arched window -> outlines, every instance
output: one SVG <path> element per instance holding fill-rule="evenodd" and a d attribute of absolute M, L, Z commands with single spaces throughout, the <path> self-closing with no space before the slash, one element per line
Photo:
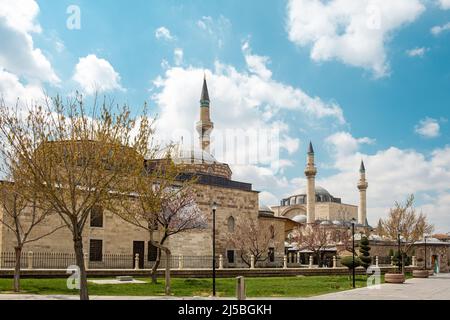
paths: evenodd
<path fill-rule="evenodd" d="M 227 223 L 228 227 L 228 231 L 230 232 L 234 232 L 235 228 L 235 220 L 231 215 L 228 219 Z"/>

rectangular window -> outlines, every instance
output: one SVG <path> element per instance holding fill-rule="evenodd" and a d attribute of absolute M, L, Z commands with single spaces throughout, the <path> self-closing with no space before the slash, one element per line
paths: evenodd
<path fill-rule="evenodd" d="M 227 250 L 227 257 L 228 263 L 234 263 L 235 261 L 235 254 L 234 250 Z"/>
<path fill-rule="evenodd" d="M 155 246 L 149 241 L 148 244 L 148 261 L 156 261 L 157 257 L 157 252 L 158 248 Z"/>
<path fill-rule="evenodd" d="M 90 213 L 90 226 L 93 227 L 103 227 L 103 208 L 100 206 L 93 206 Z"/>
<path fill-rule="evenodd" d="M 90 240 L 89 253 L 89 257 L 90 261 L 102 261 L 102 245 L 103 241 L 102 240 L 92 239 Z"/>
<path fill-rule="evenodd" d="M 268 252 L 269 262 L 274 262 L 275 260 L 275 252 L 273 247 L 269 248 Z"/>

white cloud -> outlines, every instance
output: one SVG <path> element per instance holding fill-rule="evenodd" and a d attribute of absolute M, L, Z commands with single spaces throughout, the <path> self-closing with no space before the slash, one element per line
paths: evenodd
<path fill-rule="evenodd" d="M 184 54 L 182 49 L 180 48 L 176 48 L 174 51 L 174 62 L 176 66 L 178 66 L 182 64 L 183 60 L 183 54 Z"/>
<path fill-rule="evenodd" d="M 406 54 L 411 57 L 423 57 L 425 54 L 429 49 L 430 48 L 420 47 L 415 47 L 417 48 L 410 49 L 406 51 Z"/>
<path fill-rule="evenodd" d="M 437 119 L 429 118 L 427 117 L 419 122 L 420 123 L 415 126 L 415 132 L 423 137 L 428 138 L 433 138 L 439 136 L 440 132 L 440 125 Z"/>
<path fill-rule="evenodd" d="M 438 0 L 439 2 L 440 8 L 444 10 L 450 9 L 450 0 Z"/>
<path fill-rule="evenodd" d="M 53 84 L 58 84 L 60 80 L 53 69 L 49 61 L 38 47 L 35 49 L 32 34 L 41 32 L 41 26 L 36 22 L 36 18 L 39 12 L 39 7 L 34 0 L 25 0 L 23 1 L 2 1 L 0 8 L 0 37 L 3 44 L 0 48 L 0 68 L 24 78 L 31 82 L 47 82 Z"/>
<path fill-rule="evenodd" d="M 321 123 L 330 121 L 343 125 L 345 121 L 341 108 L 337 104 L 324 102 L 319 97 L 311 97 L 300 89 L 274 80 L 269 76 L 271 72 L 266 65 L 260 69 L 268 72 L 256 72 L 255 66 L 248 62 L 244 70 L 238 70 L 232 66 L 216 61 L 214 70 L 206 70 L 192 66 L 186 67 L 168 67 L 163 75 L 154 80 L 154 94 L 152 98 L 157 105 L 159 114 L 156 126 L 157 133 L 162 140 L 179 142 L 182 136 L 184 145 L 197 144 L 198 137 L 194 126 L 199 117 L 199 101 L 202 81 L 205 71 L 211 102 L 211 118 L 215 126 L 212 135 L 212 147 L 217 159 L 231 164 L 234 179 L 253 183 L 256 190 L 278 190 L 290 187 L 283 175 L 284 168 L 293 166 L 293 162 L 282 157 L 284 153 L 293 154 L 298 150 L 301 141 L 294 136 L 288 124 L 284 122 L 282 113 L 299 114 L 305 122 L 313 121 Z M 229 152 L 228 145 L 225 153 L 221 153 L 221 146 L 218 141 L 222 134 L 240 132 L 247 133 L 257 133 L 266 132 L 267 136 L 259 136 L 259 142 L 249 145 L 247 141 L 236 141 L 234 148 Z M 236 162 L 230 161 L 229 153 L 236 155 L 243 154 L 258 161 Z M 261 146 L 269 145 L 274 140 L 279 141 L 274 147 L 277 153 L 261 154 Z M 247 43 L 243 51 L 244 59 L 248 61 L 247 56 L 251 54 L 256 59 L 262 58 L 252 53 Z"/>
<path fill-rule="evenodd" d="M 163 26 L 161 26 L 155 30 L 155 35 L 156 39 L 162 39 L 167 40 L 169 41 L 174 39 L 174 38 L 171 34 L 170 30 Z"/>
<path fill-rule="evenodd" d="M 348 134 L 346 139 L 336 139 L 332 138 L 325 140 L 333 152 L 333 168 L 338 172 L 325 178 L 318 171 L 317 184 L 327 188 L 334 196 L 342 197 L 343 202 L 348 203 L 358 204 L 358 191 L 356 186 L 359 176 L 358 170 L 361 159 L 364 159 L 369 187 L 367 192 L 368 202 L 368 219 L 373 225 L 381 217 L 386 217 L 389 208 L 393 206 L 395 201 L 403 201 L 408 194 L 415 193 L 417 200 L 417 205 L 424 209 L 430 220 L 441 230 L 450 229 L 450 221 L 443 212 L 450 212 L 450 205 L 448 201 L 450 194 L 450 187 L 448 183 L 450 176 L 450 146 L 436 149 L 429 154 L 425 154 L 411 149 L 401 149 L 394 147 L 390 147 L 384 150 L 380 150 L 374 154 L 367 154 L 361 153 L 359 147 L 354 147 L 354 141 L 361 140 Z M 346 152 L 340 152 L 343 140 L 353 141 Z M 422 194 L 432 194 L 426 197 Z"/>
<path fill-rule="evenodd" d="M 79 61 L 75 67 L 75 71 L 72 79 L 77 82 L 86 94 L 90 94 L 116 90 L 124 90 L 120 83 L 120 75 L 116 72 L 112 66 L 107 60 L 100 58 L 93 54 L 89 54 L 88 56 L 80 58 Z"/>
<path fill-rule="evenodd" d="M 265 56 L 253 55 L 251 54 L 251 50 L 248 42 L 244 42 L 242 49 L 244 53 L 245 60 L 248 67 L 249 71 L 257 75 L 266 80 L 272 78 L 272 72 L 265 66 L 270 62 L 269 58 Z"/>
<path fill-rule="evenodd" d="M 22 84 L 17 76 L 2 69 L 0 69 L 0 99 L 3 99 L 7 106 L 15 106 L 19 98 L 19 105 L 23 105 L 20 103 L 28 103 L 32 101 L 40 100 L 44 97 L 44 93 L 39 85 L 31 84 Z"/>
<path fill-rule="evenodd" d="M 303 47 L 311 45 L 310 57 L 315 61 L 327 61 L 335 59 L 349 65 L 366 69 L 372 71 L 375 77 L 381 77 L 389 74 L 389 66 L 385 47 L 390 39 L 393 32 L 408 23 L 414 22 L 426 8 L 419 0 L 398 0 L 394 1 L 378 0 L 332 0 L 324 2 L 317 0 L 289 0 L 287 7 L 287 28 L 289 39 L 297 45 Z"/>
<path fill-rule="evenodd" d="M 371 144 L 375 143 L 375 140 L 367 137 L 359 138 L 354 138 L 350 133 L 341 131 L 333 134 L 326 138 L 325 142 L 329 145 L 333 147 L 332 153 L 333 152 L 340 156 L 344 156 L 356 152 L 362 144 Z"/>
<path fill-rule="evenodd" d="M 222 48 L 225 42 L 225 40 L 231 29 L 232 24 L 229 19 L 228 19 L 222 15 L 218 16 L 220 17 L 214 19 L 210 16 L 204 16 L 196 22 L 196 25 L 210 37 L 212 38 L 219 48 Z"/>
<path fill-rule="evenodd" d="M 447 23 L 441 26 L 436 26 L 432 27 L 430 31 L 434 36 L 438 36 L 439 35 L 443 32 L 450 30 L 450 22 Z"/>

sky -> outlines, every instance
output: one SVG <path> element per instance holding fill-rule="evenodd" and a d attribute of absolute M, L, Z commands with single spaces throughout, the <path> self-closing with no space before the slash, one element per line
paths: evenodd
<path fill-rule="evenodd" d="M 304 170 L 308 142 L 313 142 L 318 172 L 315 182 L 346 203 L 358 204 L 357 180 L 360 161 L 364 159 L 369 187 L 367 191 L 368 219 L 373 226 L 387 214 L 396 201 L 403 202 L 410 193 L 415 195 L 417 210 L 422 210 L 438 232 L 450 232 L 450 0 L 362 0 L 206 1 L 90 0 L 78 1 L 0 0 L 0 93 L 5 102 L 12 105 L 20 98 L 20 105 L 40 100 L 44 94 L 70 96 L 78 91 L 90 102 L 96 94 L 128 105 L 138 114 L 145 101 L 149 104 L 152 117 L 156 117 L 156 132 L 160 140 L 196 144 L 195 124 L 199 116 L 199 100 L 203 77 L 207 78 L 211 105 L 213 152 L 217 160 L 230 163 L 234 180 L 249 182 L 258 190 L 261 204 L 277 205 L 282 198 L 298 192 L 305 185 Z M 232 148 L 220 148 L 228 137 L 247 137 L 256 134 L 257 143 L 237 139 Z M 245 154 L 244 161 L 236 159 Z"/>

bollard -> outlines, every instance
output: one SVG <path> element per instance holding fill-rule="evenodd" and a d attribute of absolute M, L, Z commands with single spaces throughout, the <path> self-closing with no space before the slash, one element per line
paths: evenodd
<path fill-rule="evenodd" d="M 336 256 L 333 256 L 333 268 L 336 268 L 337 266 L 337 260 Z"/>
<path fill-rule="evenodd" d="M 27 261 L 28 269 L 33 269 L 33 253 L 32 251 L 28 251 L 27 257 Z"/>
<path fill-rule="evenodd" d="M 311 254 L 309 257 L 309 268 L 313 268 L 313 257 Z"/>
<path fill-rule="evenodd" d="M 184 265 L 184 259 L 182 255 L 179 256 L 178 266 L 180 270 L 183 269 Z"/>
<path fill-rule="evenodd" d="M 251 255 L 250 258 L 250 268 L 253 269 L 255 268 L 255 259 L 254 255 Z"/>
<path fill-rule="evenodd" d="M 89 268 L 89 257 L 88 253 L 84 253 L 84 258 L 85 270 L 88 270 Z"/>
<path fill-rule="evenodd" d="M 239 276 L 237 277 L 236 278 L 236 296 L 237 300 L 245 300 L 246 298 L 246 293 L 245 280 L 243 276 Z"/>
<path fill-rule="evenodd" d="M 378 268 L 379 264 L 379 258 L 377 255 L 375 258 L 375 264 Z"/>
<path fill-rule="evenodd" d="M 220 254 L 219 257 L 219 269 L 223 269 L 223 255 Z"/>
<path fill-rule="evenodd" d="M 139 270 L 139 255 L 137 252 L 135 255 L 135 270 Z"/>
<path fill-rule="evenodd" d="M 287 267 L 287 257 L 288 256 L 284 255 L 283 262 L 283 268 L 286 269 Z"/>

